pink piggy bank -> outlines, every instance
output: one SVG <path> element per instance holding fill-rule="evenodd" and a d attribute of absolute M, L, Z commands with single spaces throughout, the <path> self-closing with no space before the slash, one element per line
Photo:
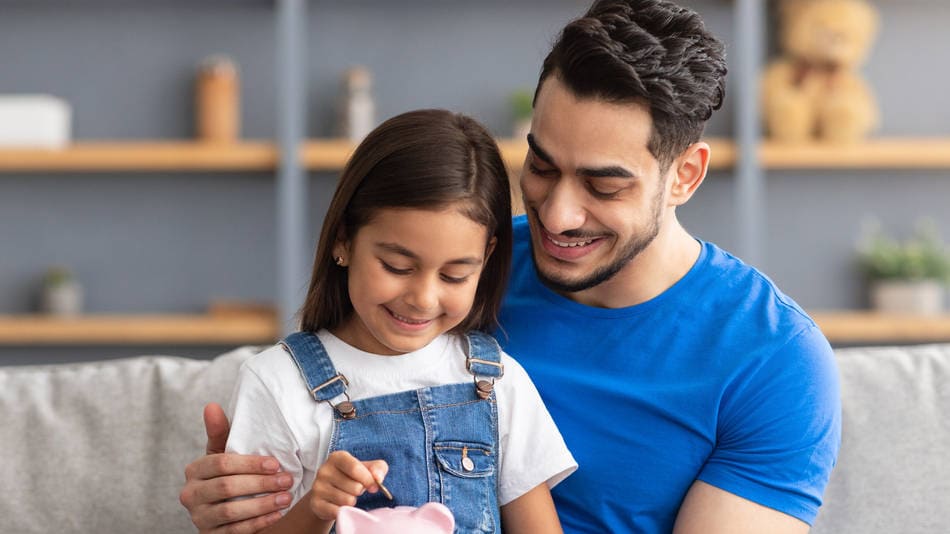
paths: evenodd
<path fill-rule="evenodd" d="M 336 522 L 336 534 L 394 534 L 398 533 L 427 534 L 452 534 L 454 527 L 454 518 L 450 510 L 440 503 L 430 502 L 418 508 L 407 506 L 399 506 L 392 508 L 380 508 L 368 512 L 354 507 L 345 506 L 340 509 Z"/>

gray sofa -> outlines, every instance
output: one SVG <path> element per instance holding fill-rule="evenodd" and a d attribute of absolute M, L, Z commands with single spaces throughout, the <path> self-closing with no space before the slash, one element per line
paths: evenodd
<path fill-rule="evenodd" d="M 203 451 L 202 406 L 209 401 L 226 402 L 239 364 L 258 349 L 246 346 L 208 361 L 159 356 L 76 364 L 0 368 L 0 531 L 14 533 L 85 532 L 193 532 L 189 519 L 178 501 L 184 465 Z M 910 347 L 841 349 L 837 352 L 843 395 L 843 447 L 813 533 L 918 533 L 947 531 L 950 520 L 950 467 L 944 459 L 950 446 L 950 348 L 950 344 Z"/>

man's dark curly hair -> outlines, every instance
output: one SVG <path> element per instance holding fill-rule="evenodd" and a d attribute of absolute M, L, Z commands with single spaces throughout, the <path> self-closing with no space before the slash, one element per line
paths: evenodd
<path fill-rule="evenodd" d="M 552 73 L 578 97 L 597 99 L 612 103 L 642 103 L 649 106 L 654 128 L 647 147 L 664 171 L 683 150 L 700 139 L 706 122 L 714 111 L 721 107 L 725 92 L 726 63 L 723 42 L 707 31 L 698 13 L 665 0 L 599 0 L 593 4 L 585 15 L 566 26 L 543 62 L 537 90 Z"/>

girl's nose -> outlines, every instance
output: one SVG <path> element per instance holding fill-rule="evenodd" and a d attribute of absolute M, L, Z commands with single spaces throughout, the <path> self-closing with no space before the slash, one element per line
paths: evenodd
<path fill-rule="evenodd" d="M 420 311 L 427 311 L 435 308 L 438 304 L 439 300 L 437 275 L 431 276 L 427 275 L 418 277 L 414 282 L 407 295 L 407 303 L 412 307 Z"/>

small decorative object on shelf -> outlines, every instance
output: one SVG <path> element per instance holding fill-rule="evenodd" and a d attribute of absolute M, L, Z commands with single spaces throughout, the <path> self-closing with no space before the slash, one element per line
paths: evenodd
<path fill-rule="evenodd" d="M 525 141 L 530 130 L 533 111 L 533 93 L 529 90 L 521 89 L 512 92 L 509 98 L 509 103 L 511 108 L 512 122 L 512 132 L 514 139 L 521 141 Z"/>
<path fill-rule="evenodd" d="M 41 308 L 44 313 L 56 316 L 76 316 L 81 313 L 83 305 L 83 290 L 79 282 L 66 267 L 53 267 L 48 269 L 43 278 L 41 301 Z"/>
<path fill-rule="evenodd" d="M 355 143 L 359 142 L 376 126 L 375 111 L 375 104 L 372 94 L 372 73 L 364 66 L 354 66 L 347 70 L 343 76 L 339 107 L 338 131 L 341 136 Z"/>
<path fill-rule="evenodd" d="M 918 222 L 915 234 L 909 239 L 902 242 L 886 236 L 881 231 L 879 225 L 873 228 L 859 250 L 859 259 L 870 286 L 871 305 L 876 311 L 930 315 L 941 314 L 944 310 L 945 287 L 950 278 L 950 249 L 942 242 L 933 223 L 929 221 Z"/>
<path fill-rule="evenodd" d="M 203 61 L 198 70 L 195 99 L 196 121 L 196 130 L 199 140 L 206 142 L 223 143 L 233 143 L 240 137 L 240 89 L 238 68 L 233 60 L 224 56 L 211 56 Z"/>
<path fill-rule="evenodd" d="M 49 95 L 0 95 L 0 147 L 28 147 L 61 148 L 69 144 L 71 137 L 71 108 L 66 101 Z"/>
<path fill-rule="evenodd" d="M 761 82 L 764 120 L 770 137 L 778 142 L 799 143 L 815 140 L 837 143 L 853 143 L 863 140 L 879 123 L 879 111 L 870 87 L 858 72 L 859 66 L 865 61 L 877 32 L 879 14 L 866 0 L 782 0 L 780 6 L 781 44 L 782 54 L 767 67 Z"/>

